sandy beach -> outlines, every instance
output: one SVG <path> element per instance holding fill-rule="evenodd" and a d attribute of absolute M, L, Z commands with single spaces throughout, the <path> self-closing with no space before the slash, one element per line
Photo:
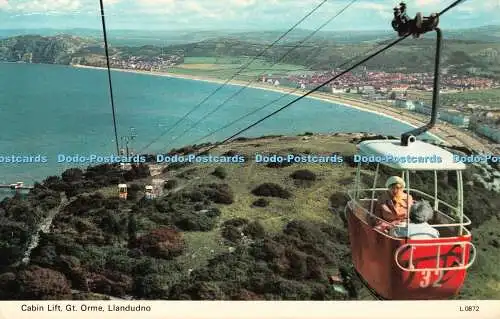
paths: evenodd
<path fill-rule="evenodd" d="M 319 92 L 315 92 L 307 96 L 308 97 L 326 102 L 332 103 L 369 112 L 395 120 L 413 127 L 418 127 L 429 121 L 429 117 L 421 114 L 417 114 L 406 110 L 393 108 L 383 104 L 348 98 L 326 93 Z M 453 125 L 445 123 L 437 123 L 429 133 L 431 135 L 445 145 L 459 145 L 468 147 L 476 151 L 484 153 L 491 153 L 495 150 L 487 144 L 486 140 L 481 139 L 466 133 Z M 122 69 L 113 69 L 111 70 L 122 72 L 191 80 L 223 84 L 227 81 L 218 79 L 189 75 L 176 74 L 165 72 L 156 72 Z M 259 89 L 298 96 L 303 95 L 307 90 L 289 88 L 285 87 L 276 87 L 266 83 L 255 82 L 248 85 L 248 82 L 235 80 L 231 80 L 227 85 L 246 86 L 255 89 Z M 72 65 L 72 67 L 102 70 L 106 70 L 106 68 L 80 65 Z"/>

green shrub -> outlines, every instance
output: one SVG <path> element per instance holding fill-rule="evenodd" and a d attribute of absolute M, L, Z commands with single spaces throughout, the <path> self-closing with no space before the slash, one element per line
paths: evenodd
<path fill-rule="evenodd" d="M 220 166 L 215 168 L 214 172 L 212 172 L 212 176 L 213 175 L 221 179 L 225 179 L 227 176 L 227 172 L 225 168 Z"/>
<path fill-rule="evenodd" d="M 293 196 L 290 192 L 279 185 L 274 183 L 263 183 L 252 190 L 252 194 L 257 195 L 255 196 L 276 197 L 286 199 L 287 199 Z"/>

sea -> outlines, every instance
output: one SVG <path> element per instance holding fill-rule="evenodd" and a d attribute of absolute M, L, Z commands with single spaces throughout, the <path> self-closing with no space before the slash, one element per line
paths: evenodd
<path fill-rule="evenodd" d="M 8 184 L 20 181 L 30 185 L 51 175 L 58 175 L 66 169 L 77 165 L 57 162 L 58 155 L 95 154 L 99 156 L 116 154 L 116 147 L 107 71 L 58 65 L 0 63 L 0 156 L 45 156 L 48 160 L 44 163 L 0 164 L 0 183 Z M 222 84 L 185 79 L 112 71 L 112 86 L 114 97 L 116 123 L 119 136 L 137 136 L 128 143 L 130 148 L 138 151 L 151 144 L 144 152 L 154 152 L 165 153 L 172 148 L 205 141 L 220 141 L 293 100 L 296 96 L 288 95 L 273 104 L 201 141 L 197 140 L 242 116 L 271 102 L 285 94 L 259 89 L 246 88 L 234 96 L 243 87 L 227 85 L 207 99 Z M 252 137 L 273 134 L 298 134 L 306 132 L 370 132 L 397 136 L 412 127 L 393 119 L 341 105 L 305 98 L 247 131 L 241 136 Z M 194 106 L 199 106 L 187 118 L 179 122 Z M 220 106 L 211 116 L 206 115 Z M 198 122 L 193 129 L 187 130 Z"/>

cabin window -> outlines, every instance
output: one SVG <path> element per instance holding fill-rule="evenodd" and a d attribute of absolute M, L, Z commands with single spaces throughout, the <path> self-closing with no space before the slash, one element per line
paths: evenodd
<path fill-rule="evenodd" d="M 380 216 L 376 216 L 377 199 L 388 190 L 385 186 L 386 179 L 392 176 L 399 176 L 403 178 L 407 184 L 405 192 L 410 194 L 415 201 L 426 199 L 434 208 L 434 218 L 428 222 L 440 231 L 442 237 L 451 237 L 459 235 L 463 228 L 459 225 L 453 226 L 444 226 L 450 224 L 459 224 L 462 222 L 459 217 L 461 208 L 458 199 L 459 197 L 458 186 L 459 174 L 455 171 L 409 171 L 407 172 L 399 171 L 380 165 L 372 165 L 362 165 L 356 180 L 358 205 L 358 215 L 361 210 L 367 212 L 364 214 L 372 215 L 372 219 Z"/>

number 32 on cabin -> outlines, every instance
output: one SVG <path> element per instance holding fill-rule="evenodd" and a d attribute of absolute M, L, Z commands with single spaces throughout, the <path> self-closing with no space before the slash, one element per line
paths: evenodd
<path fill-rule="evenodd" d="M 444 275 L 444 271 L 442 270 L 429 270 L 425 271 L 421 271 L 420 273 L 421 275 L 421 279 L 419 283 L 419 287 L 421 288 L 425 288 L 432 287 L 437 288 L 442 286 L 442 280 Z"/>

